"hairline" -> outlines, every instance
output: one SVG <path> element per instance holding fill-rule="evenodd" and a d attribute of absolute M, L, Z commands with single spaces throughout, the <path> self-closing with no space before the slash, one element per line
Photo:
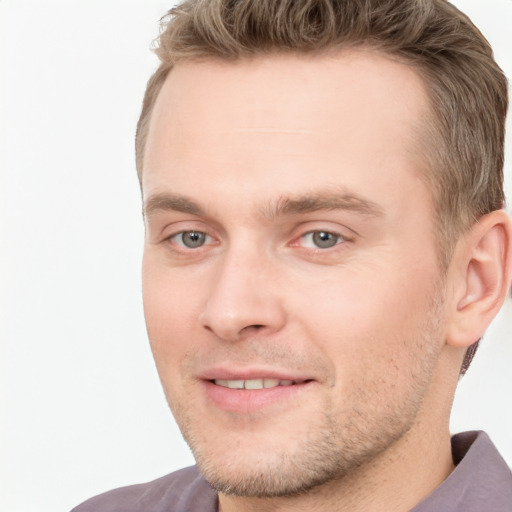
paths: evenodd
<path fill-rule="evenodd" d="M 172 63 L 162 62 L 155 74 L 158 86 L 152 99 L 151 108 L 140 116 L 136 134 L 136 165 L 140 187 L 143 192 L 143 164 L 153 111 L 163 87 L 174 67 L 183 62 L 189 63 L 222 62 L 235 64 L 241 62 L 281 55 L 312 56 L 310 57 L 322 56 L 349 50 L 366 50 L 408 67 L 414 72 L 424 87 L 426 99 L 426 118 L 413 123 L 413 134 L 411 138 L 413 145 L 412 151 L 421 160 L 417 174 L 427 188 L 432 201 L 433 217 L 432 227 L 440 269 L 446 271 L 451 259 L 456 242 L 461 234 L 469 227 L 467 222 L 459 226 L 452 226 L 449 230 L 446 219 L 443 217 L 436 193 L 439 183 L 438 175 L 447 155 L 443 137 L 438 135 L 443 131 L 440 119 L 435 112 L 433 97 L 434 92 L 428 77 L 428 71 L 411 58 L 397 52 L 386 49 L 385 45 L 375 42 L 362 41 L 356 43 L 351 41 L 338 44 L 330 44 L 323 48 L 314 50 L 288 49 L 275 48 L 271 51 L 265 48 L 253 50 L 250 54 L 233 57 L 213 54 L 200 56 L 181 56 Z"/>

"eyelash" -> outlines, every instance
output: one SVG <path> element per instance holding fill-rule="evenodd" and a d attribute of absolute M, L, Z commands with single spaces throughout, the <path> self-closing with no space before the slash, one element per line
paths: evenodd
<path fill-rule="evenodd" d="M 199 230 L 184 230 L 179 232 L 174 233 L 165 239 L 166 243 L 167 242 L 173 243 L 177 245 L 183 250 L 194 250 L 203 247 L 208 239 L 214 240 L 212 237 L 206 233 Z M 187 234 L 194 234 L 204 238 L 206 242 L 196 247 L 192 247 L 186 246 L 183 240 L 183 236 Z M 178 242 L 178 237 L 181 237 L 181 242 Z"/>
<path fill-rule="evenodd" d="M 336 232 L 325 230 L 311 230 L 302 234 L 298 237 L 289 245 L 292 247 L 301 247 L 312 250 L 322 252 L 336 247 L 352 240 Z M 203 248 L 206 245 L 212 245 L 213 237 L 202 231 L 198 230 L 184 230 L 170 235 L 163 241 L 170 243 L 179 247 L 179 250 L 188 251 L 192 251 Z M 201 244 L 194 246 L 186 245 L 183 237 L 188 234 L 199 237 Z M 324 238 L 327 243 L 326 247 L 321 247 L 317 244 L 323 240 L 315 240 L 315 236 Z M 311 243 L 316 246 L 306 247 L 299 243 L 309 238 Z M 335 242 L 331 245 L 328 245 L 333 241 Z M 192 245 L 195 242 L 192 239 Z"/>
<path fill-rule="evenodd" d="M 323 230 L 311 230 L 301 235 L 297 240 L 304 240 L 308 237 L 310 238 L 312 243 L 316 247 L 307 247 L 308 249 L 312 249 L 318 251 L 325 251 L 334 248 L 339 245 L 350 240 L 339 233 L 333 231 Z M 319 241 L 317 239 L 315 242 L 315 235 L 322 236 L 327 235 L 328 240 L 327 241 L 328 243 L 334 239 L 334 244 L 322 247 L 318 245 Z M 293 246 L 298 245 L 298 242 L 290 244 Z"/>

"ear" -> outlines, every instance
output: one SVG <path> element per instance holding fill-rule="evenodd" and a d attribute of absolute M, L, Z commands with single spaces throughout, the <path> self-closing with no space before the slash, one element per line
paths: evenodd
<path fill-rule="evenodd" d="M 448 345 L 461 348 L 467 347 L 479 340 L 501 307 L 510 290 L 512 271 L 512 221 L 504 210 L 498 210 L 483 216 L 457 243 L 447 276 L 451 281 L 449 307 L 449 323 L 446 341 Z"/>

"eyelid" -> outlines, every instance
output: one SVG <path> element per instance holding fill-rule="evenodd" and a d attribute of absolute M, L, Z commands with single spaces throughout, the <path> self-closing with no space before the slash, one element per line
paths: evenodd
<path fill-rule="evenodd" d="M 211 243 L 217 241 L 214 237 L 203 230 L 197 229 L 182 229 L 178 231 L 175 231 L 164 238 L 164 242 L 168 242 L 175 246 L 179 247 L 180 250 L 187 251 L 196 251 L 206 246 L 216 245 L 215 243 Z M 182 241 L 178 241 L 180 236 L 186 233 L 198 233 L 205 236 L 205 243 L 197 247 L 189 247 L 185 245 Z"/>
<path fill-rule="evenodd" d="M 198 254 L 214 246 L 219 244 L 219 238 L 216 230 L 208 223 L 196 218 L 191 218 L 188 215 L 183 218 L 170 219 L 161 226 L 153 225 L 155 231 L 152 237 L 154 244 L 163 246 L 177 255 L 191 255 L 193 252 Z M 190 247 L 185 245 L 179 237 L 186 233 L 193 233 L 191 232 L 202 233 L 206 238 L 204 243 L 196 247 Z"/>
<path fill-rule="evenodd" d="M 314 221 L 304 223 L 294 230 L 294 232 L 291 237 L 291 241 L 288 246 L 297 247 L 302 247 L 305 249 L 311 249 L 321 251 L 326 251 L 329 249 L 334 249 L 343 243 L 348 242 L 353 242 L 357 236 L 357 234 L 354 230 L 340 224 L 331 222 Z M 342 239 L 333 246 L 329 248 L 320 248 L 322 247 L 313 248 L 303 247 L 300 242 L 307 236 L 321 232 L 331 234 Z"/>
<path fill-rule="evenodd" d="M 311 249 L 321 251 L 326 251 L 330 249 L 333 249 L 338 246 L 347 241 L 346 237 L 339 233 L 320 229 L 321 230 L 311 230 L 304 233 L 297 238 L 297 246 L 301 240 L 303 243 L 299 245 L 304 248 Z M 321 233 L 332 235 L 336 239 L 334 244 L 326 247 L 315 246 L 315 243 L 313 239 L 314 235 Z M 307 246 L 304 242 L 307 237 L 311 237 L 311 246 Z"/>
<path fill-rule="evenodd" d="M 215 237 L 209 225 L 197 219 L 191 218 L 184 218 L 182 219 L 178 218 L 170 222 L 169 221 L 163 222 L 160 226 L 156 225 L 154 230 L 155 236 L 160 241 L 164 241 L 171 238 L 176 235 L 186 232 L 194 232 L 192 231 L 203 233 Z"/>

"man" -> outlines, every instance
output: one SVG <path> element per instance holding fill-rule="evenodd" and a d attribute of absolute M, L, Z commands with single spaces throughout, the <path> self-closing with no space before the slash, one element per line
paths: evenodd
<path fill-rule="evenodd" d="M 465 16 L 443 0 L 191 0 L 172 10 L 159 39 L 160 66 L 149 82 L 137 133 L 137 164 L 143 195 L 146 236 L 143 270 L 144 307 L 150 342 L 166 397 L 198 464 L 150 483 L 112 491 L 78 506 L 75 511 L 286 511 L 290 510 L 409 511 L 512 511 L 512 475 L 485 433 L 465 433 L 451 439 L 448 428 L 451 403 L 460 374 L 467 369 L 477 343 L 507 296 L 512 276 L 512 224 L 504 209 L 502 182 L 504 123 L 507 105 L 506 81 L 486 41 Z"/>

